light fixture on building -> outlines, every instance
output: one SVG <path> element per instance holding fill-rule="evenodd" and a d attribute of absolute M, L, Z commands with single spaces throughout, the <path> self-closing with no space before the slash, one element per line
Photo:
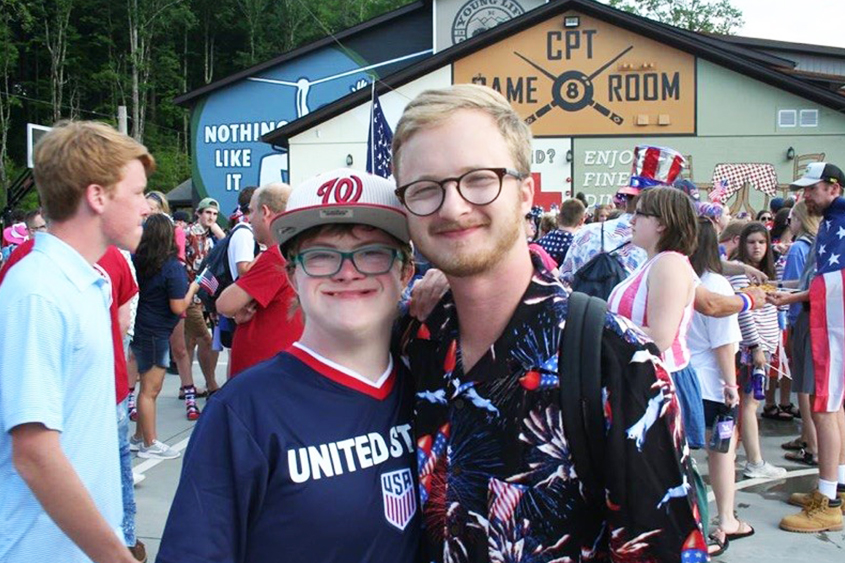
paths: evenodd
<path fill-rule="evenodd" d="M 795 157 L 795 152 L 794 148 L 790 146 L 787 150 L 786 153 L 786 159 L 789 160 L 793 160 Z"/>
<path fill-rule="evenodd" d="M 566 162 L 568 163 L 572 162 L 573 156 L 572 150 L 570 149 L 569 148 L 566 152 Z"/>
<path fill-rule="evenodd" d="M 348 154 L 346 157 L 346 165 L 348 166 L 352 166 L 353 162 L 353 158 L 351 154 Z"/>
<path fill-rule="evenodd" d="M 564 28 L 576 28 L 580 26 L 580 16 L 565 16 L 564 21 Z"/>

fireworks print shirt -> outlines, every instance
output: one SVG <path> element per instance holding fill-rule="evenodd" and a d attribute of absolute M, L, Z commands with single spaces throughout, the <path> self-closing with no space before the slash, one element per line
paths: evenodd
<path fill-rule="evenodd" d="M 413 320 L 406 326 L 401 347 L 417 382 L 415 426 L 425 561 L 437 562 L 706 561 L 706 548 L 699 524 L 689 457 L 677 402 L 669 375 L 661 366 L 657 350 L 635 326 L 615 315 L 607 314 L 602 342 L 602 380 L 607 432 L 603 490 L 589 491 L 577 474 L 562 421 L 558 369 L 559 344 L 568 308 L 567 290 L 535 261 L 535 274 L 507 327 L 485 356 L 466 374 L 462 368 L 457 315 L 450 293 L 441 301 L 423 325 Z"/>

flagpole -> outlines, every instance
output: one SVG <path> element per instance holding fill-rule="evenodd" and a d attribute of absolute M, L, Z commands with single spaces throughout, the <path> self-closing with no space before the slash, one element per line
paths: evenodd
<path fill-rule="evenodd" d="M 369 172 L 375 174 L 376 165 L 375 160 L 375 140 L 374 136 L 375 100 L 375 86 L 376 80 L 374 76 L 371 83 L 371 105 L 370 128 L 370 138 L 371 140 L 369 150 L 370 148 L 370 160 L 372 168 Z"/>

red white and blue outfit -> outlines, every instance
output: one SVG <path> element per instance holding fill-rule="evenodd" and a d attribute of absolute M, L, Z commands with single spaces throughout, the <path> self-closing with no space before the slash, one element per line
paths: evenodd
<path fill-rule="evenodd" d="M 413 563 L 417 553 L 420 527 L 413 434 L 411 426 L 413 390 L 406 369 L 392 362 L 376 384 L 296 343 L 291 348 L 242 372 L 211 398 L 195 428 L 185 456 L 182 474 L 166 525 L 157 561 L 161 563 L 225 562 L 252 563 L 370 562 L 383 563 Z"/>
<path fill-rule="evenodd" d="M 666 370 L 670 372 L 676 387 L 680 403 L 689 445 L 694 448 L 704 447 L 704 418 L 701 393 L 699 382 L 694 370 L 690 365 L 691 354 L 687 344 L 687 333 L 694 314 L 693 298 L 685 305 L 682 317 L 671 345 L 662 353 L 661 358 Z M 608 310 L 631 320 L 636 326 L 649 327 L 648 312 L 649 293 L 648 278 L 651 267 L 665 255 L 674 254 L 682 257 L 690 275 L 697 285 L 699 281 L 686 256 L 676 252 L 660 252 L 644 263 L 627 278 L 613 289 L 608 299 Z"/>

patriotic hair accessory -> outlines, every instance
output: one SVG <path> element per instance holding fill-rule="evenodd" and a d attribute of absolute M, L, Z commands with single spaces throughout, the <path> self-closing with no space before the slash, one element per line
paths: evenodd
<path fill-rule="evenodd" d="M 635 147 L 629 186 L 621 188 L 619 192 L 625 194 L 637 195 L 644 189 L 661 185 L 671 186 L 686 166 L 686 160 L 681 154 L 671 148 L 642 145 Z"/>
<path fill-rule="evenodd" d="M 405 210 L 395 194 L 395 185 L 393 181 L 358 170 L 343 168 L 317 175 L 297 186 L 290 195 L 285 212 L 279 214 L 271 221 L 271 228 L 278 244 L 283 245 L 295 236 L 310 228 L 333 223 L 362 224 L 379 228 L 406 243 L 410 241 Z"/>
<path fill-rule="evenodd" d="M 721 204 L 708 202 L 696 202 L 697 213 L 699 217 L 706 217 L 715 220 L 719 220 L 724 212 L 724 208 Z"/>

